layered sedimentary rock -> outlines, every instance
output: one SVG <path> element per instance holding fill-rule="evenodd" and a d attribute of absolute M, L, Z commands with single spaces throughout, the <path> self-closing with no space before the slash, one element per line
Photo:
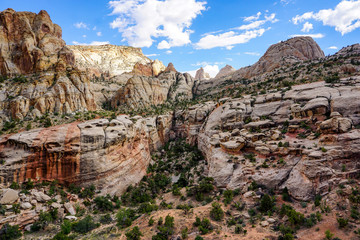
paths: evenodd
<path fill-rule="evenodd" d="M 135 76 L 129 79 L 126 83 L 124 87 L 120 88 L 112 99 L 111 106 L 116 107 L 125 104 L 131 108 L 144 107 L 152 105 L 158 105 L 164 103 L 168 100 L 183 99 L 191 99 L 193 96 L 194 79 L 188 74 L 184 74 L 177 72 L 174 68 L 170 66 L 162 73 L 157 77 Z"/>
<path fill-rule="evenodd" d="M 158 148 L 164 144 L 169 138 L 172 115 L 146 119 L 140 118 L 131 119 L 125 115 L 121 115 L 110 121 L 106 119 L 99 119 L 81 123 L 75 122 L 71 124 L 57 126 L 45 129 L 36 129 L 12 135 L 2 135 L 0 141 L 0 157 L 5 161 L 0 170 L 0 178 L 2 183 L 21 182 L 25 181 L 29 178 L 36 180 L 58 180 L 62 183 L 72 183 L 84 185 L 95 184 L 105 194 L 121 194 L 129 185 L 139 182 L 145 174 L 151 158 L 150 151 Z"/>
<path fill-rule="evenodd" d="M 140 76 L 148 76 L 148 77 L 152 76 L 156 77 L 157 76 L 162 72 L 165 71 L 166 68 L 161 61 L 157 60 L 156 60 L 146 64 L 139 63 L 141 62 L 136 63 L 132 71 L 132 74 Z"/>
<path fill-rule="evenodd" d="M 43 10 L 37 14 L 29 12 L 16 12 L 12 9 L 8 9 L 0 13 L 0 75 L 12 75 L 27 74 L 31 73 L 57 69 L 58 70 L 64 70 L 68 66 L 74 65 L 74 57 L 69 49 L 65 45 L 65 43 L 62 39 L 62 31 L 60 27 L 52 22 L 47 12 Z"/>
<path fill-rule="evenodd" d="M 356 176 L 360 171 L 360 163 L 357 158 L 360 148 L 359 141 L 360 131 L 352 127 L 359 124 L 358 107 L 351 103 L 360 101 L 357 93 L 360 89 L 360 77 L 350 79 L 343 79 L 339 85 L 335 87 L 322 82 L 296 86 L 284 93 L 276 92 L 256 97 L 246 96 L 242 99 L 223 99 L 218 102 L 209 102 L 210 109 L 203 105 L 197 105 L 187 111 L 175 114 L 175 129 L 181 130 L 188 137 L 189 142 L 196 143 L 205 155 L 209 165 L 209 176 L 214 178 L 218 186 L 236 189 L 244 187 L 252 180 L 271 189 L 281 189 L 287 187 L 293 197 L 300 200 L 309 200 L 316 194 L 326 194 L 329 188 L 335 185 L 342 179 Z M 285 124 L 289 130 L 284 133 L 280 132 Z M 190 121 L 188 116 L 197 116 L 197 112 L 200 116 Z M 316 137 L 315 132 L 321 134 Z"/>
<path fill-rule="evenodd" d="M 71 50 L 67 47 L 62 39 L 62 32 L 60 27 L 52 22 L 46 11 L 41 11 L 37 14 L 28 12 L 16 12 L 10 8 L 0 13 L 0 74 L 9 78 L 3 82 L 0 91 L 0 119 L 4 120 L 15 119 L 33 118 L 38 117 L 46 113 L 56 113 L 65 114 L 80 110 L 95 110 L 96 106 L 94 98 L 90 88 L 90 83 L 88 79 L 84 74 L 74 67 L 74 56 Z"/>
<path fill-rule="evenodd" d="M 107 44 L 109 45 L 93 46 L 67 46 L 74 52 L 75 58 L 76 66 L 80 69 L 87 72 L 90 76 L 94 76 L 98 77 L 102 75 L 109 77 L 120 75 L 125 72 L 132 72 L 136 64 L 140 64 L 144 65 L 151 64 L 151 60 L 143 55 L 141 48 L 136 48 L 125 46 L 118 46 Z M 155 65 L 159 64 L 157 61 Z"/>
<path fill-rule="evenodd" d="M 236 69 L 229 65 L 226 65 L 226 66 L 222 68 L 216 76 L 215 78 L 218 78 L 230 75 L 231 74 L 236 71 Z"/>

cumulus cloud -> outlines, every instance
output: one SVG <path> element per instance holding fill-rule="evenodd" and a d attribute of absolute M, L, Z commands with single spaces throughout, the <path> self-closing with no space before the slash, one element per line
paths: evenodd
<path fill-rule="evenodd" d="M 250 41 L 250 40 L 261 36 L 265 33 L 266 29 L 257 29 L 259 30 L 255 30 L 247 31 L 243 33 L 237 33 L 233 31 L 230 31 L 222 34 L 216 35 L 209 35 L 205 37 L 201 38 L 199 42 L 195 44 L 195 48 L 200 49 L 210 49 L 218 47 L 225 47 L 229 50 L 233 48 L 235 46 L 234 45 L 246 43 Z"/>
<path fill-rule="evenodd" d="M 297 34 L 289 36 L 291 37 L 311 37 L 315 39 L 320 39 L 325 37 L 325 35 L 320 33 L 316 34 Z"/>
<path fill-rule="evenodd" d="M 229 31 L 222 33 L 217 34 L 213 33 L 204 35 L 195 46 L 196 49 L 209 49 L 219 47 L 224 47 L 230 51 L 235 45 L 249 42 L 252 39 L 262 36 L 267 30 L 271 29 L 270 27 L 266 28 L 264 25 L 269 22 L 270 23 L 275 23 L 279 20 L 276 18 L 276 14 L 265 15 L 260 21 L 261 13 L 260 12 L 253 16 L 247 17 L 244 20 L 245 24 L 235 28 L 233 28 Z"/>
<path fill-rule="evenodd" d="M 335 46 L 332 46 L 327 49 L 333 50 L 337 50 L 339 48 Z"/>
<path fill-rule="evenodd" d="M 313 24 L 312 24 L 308 22 L 306 22 L 303 26 L 302 30 L 300 31 L 304 32 L 308 32 L 313 29 Z"/>
<path fill-rule="evenodd" d="M 150 47 L 154 43 L 155 39 L 161 37 L 166 39 L 157 44 L 159 49 L 168 49 L 172 47 L 181 46 L 191 43 L 190 38 L 190 34 L 193 32 L 190 28 L 194 19 L 206 9 L 205 5 L 208 4 L 204 1 L 190 0 L 119 0 L 115 1 L 110 1 L 109 6 L 113 9 L 112 14 L 117 16 L 115 20 L 110 23 L 111 28 L 116 29 L 122 33 L 122 37 L 127 40 L 130 45 L 137 47 Z"/>
<path fill-rule="evenodd" d="M 168 54 L 172 54 L 172 51 L 170 50 L 168 50 L 164 53 Z"/>
<path fill-rule="evenodd" d="M 97 46 L 109 44 L 111 43 L 108 41 L 101 42 L 99 41 L 94 41 L 90 43 L 82 43 L 75 41 L 71 42 L 75 45 L 80 45 L 93 46 Z"/>
<path fill-rule="evenodd" d="M 256 13 L 258 14 L 252 16 L 246 17 L 244 19 L 245 22 L 249 22 L 258 20 L 260 17 L 262 13 L 260 12 Z"/>
<path fill-rule="evenodd" d="M 100 37 L 101 35 L 102 37 L 102 32 L 97 32 L 96 35 Z"/>
<path fill-rule="evenodd" d="M 79 29 L 89 29 L 88 25 L 82 22 L 77 22 L 79 23 L 75 23 L 74 26 Z"/>
<path fill-rule="evenodd" d="M 292 19 L 294 24 L 298 24 L 307 20 L 313 19 L 317 21 L 322 21 L 323 25 L 328 26 L 335 27 L 335 30 L 339 32 L 343 35 L 351 32 L 360 27 L 360 0 L 343 0 L 333 9 L 323 9 L 316 13 L 312 12 L 307 12 L 302 15 L 298 15 Z"/>

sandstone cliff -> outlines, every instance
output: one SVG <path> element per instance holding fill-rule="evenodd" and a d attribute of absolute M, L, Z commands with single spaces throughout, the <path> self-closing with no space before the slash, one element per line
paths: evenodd
<path fill-rule="evenodd" d="M 256 97 L 246 96 L 242 99 L 223 99 L 218 102 L 211 102 L 194 106 L 187 111 L 177 112 L 175 116 L 175 129 L 186 135 L 189 142 L 197 144 L 207 159 L 209 166 L 209 176 L 214 178 L 218 186 L 234 189 L 245 187 L 249 181 L 254 181 L 271 189 L 282 189 L 286 187 L 294 198 L 301 200 L 309 200 L 317 194 L 327 194 L 328 189 L 332 188 L 342 179 L 355 176 L 360 173 L 359 163 L 356 157 L 359 151 L 360 131 L 352 126 L 360 124 L 360 119 L 357 113 L 359 107 L 354 103 L 359 101 L 360 77 L 346 78 L 336 87 L 321 82 L 296 86 L 291 90 L 284 93 L 276 92 Z M 325 119 L 330 116 L 329 120 Z"/>
<path fill-rule="evenodd" d="M 74 63 L 74 57 L 69 49 L 65 45 L 65 43 L 62 39 L 62 31 L 60 27 L 52 22 L 47 12 L 42 10 L 37 14 L 29 12 L 16 12 L 12 9 L 7 9 L 0 13 L 0 75 L 13 75 L 26 74 L 50 70 L 65 70 L 67 66 L 72 66 Z"/>
<path fill-rule="evenodd" d="M 99 119 L 81 123 L 76 122 L 44 129 L 38 129 L 11 135 L 4 135 L 0 137 L 0 158 L 5 161 L 0 170 L 0 183 L 23 182 L 29 178 L 40 181 L 45 180 L 51 181 L 56 179 L 65 184 L 73 183 L 87 186 L 94 183 L 105 194 L 121 194 L 128 186 L 139 182 L 145 174 L 151 158 L 150 152 L 158 148 L 168 141 L 169 137 L 172 116 L 161 116 L 146 119 L 138 118 L 131 119 L 125 115 L 121 115 L 110 121 L 106 119 Z"/>
<path fill-rule="evenodd" d="M 0 13 L 0 72 L 7 80 L 3 81 L 0 91 L 0 123 L 11 119 L 22 120 L 25 118 L 33 119 L 47 113 L 53 113 L 66 114 L 81 110 L 96 110 L 95 100 L 90 88 L 90 83 L 88 79 L 84 74 L 74 67 L 74 56 L 71 50 L 67 47 L 62 39 L 61 28 L 52 22 L 46 11 L 42 11 L 38 14 L 27 12 L 16 12 L 10 8 Z"/>
<path fill-rule="evenodd" d="M 90 77 L 94 75 L 98 77 L 102 75 L 110 77 L 120 75 L 125 72 L 132 72 L 136 64 L 141 64 L 145 65 L 151 63 L 150 59 L 143 55 L 141 49 L 125 46 L 106 45 L 98 46 L 78 46 L 68 46 L 74 53 L 76 66 L 81 70 L 86 71 Z"/>

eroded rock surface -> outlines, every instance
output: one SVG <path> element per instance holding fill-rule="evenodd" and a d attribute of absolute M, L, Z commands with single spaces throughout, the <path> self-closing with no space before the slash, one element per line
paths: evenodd
<path fill-rule="evenodd" d="M 131 119 L 125 115 L 121 115 L 110 121 L 106 119 L 99 119 L 81 123 L 75 123 L 43 129 L 37 129 L 12 135 L 2 135 L 0 142 L 0 157 L 5 161 L 0 170 L 1 183 L 23 182 L 30 178 L 36 180 L 58 180 L 62 183 L 72 183 L 84 185 L 95 184 L 103 193 L 116 194 L 121 194 L 128 186 L 137 182 L 146 174 L 146 170 L 150 161 L 150 150 L 157 149 L 169 139 L 171 116 L 160 116 L 155 119 L 144 119 L 140 117 Z"/>

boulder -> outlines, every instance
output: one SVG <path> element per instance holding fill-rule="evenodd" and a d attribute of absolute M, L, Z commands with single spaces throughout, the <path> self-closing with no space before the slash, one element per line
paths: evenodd
<path fill-rule="evenodd" d="M 72 204 L 73 203 L 66 202 L 68 203 L 64 203 L 64 206 L 66 210 L 69 214 L 74 216 L 75 214 L 76 216 L 76 211 Z"/>
<path fill-rule="evenodd" d="M 0 200 L 0 204 L 5 204 L 3 205 L 11 204 L 15 202 L 19 199 L 19 192 L 15 190 L 11 189 L 8 189 L 4 191 L 3 195 L 2 195 Z"/>

